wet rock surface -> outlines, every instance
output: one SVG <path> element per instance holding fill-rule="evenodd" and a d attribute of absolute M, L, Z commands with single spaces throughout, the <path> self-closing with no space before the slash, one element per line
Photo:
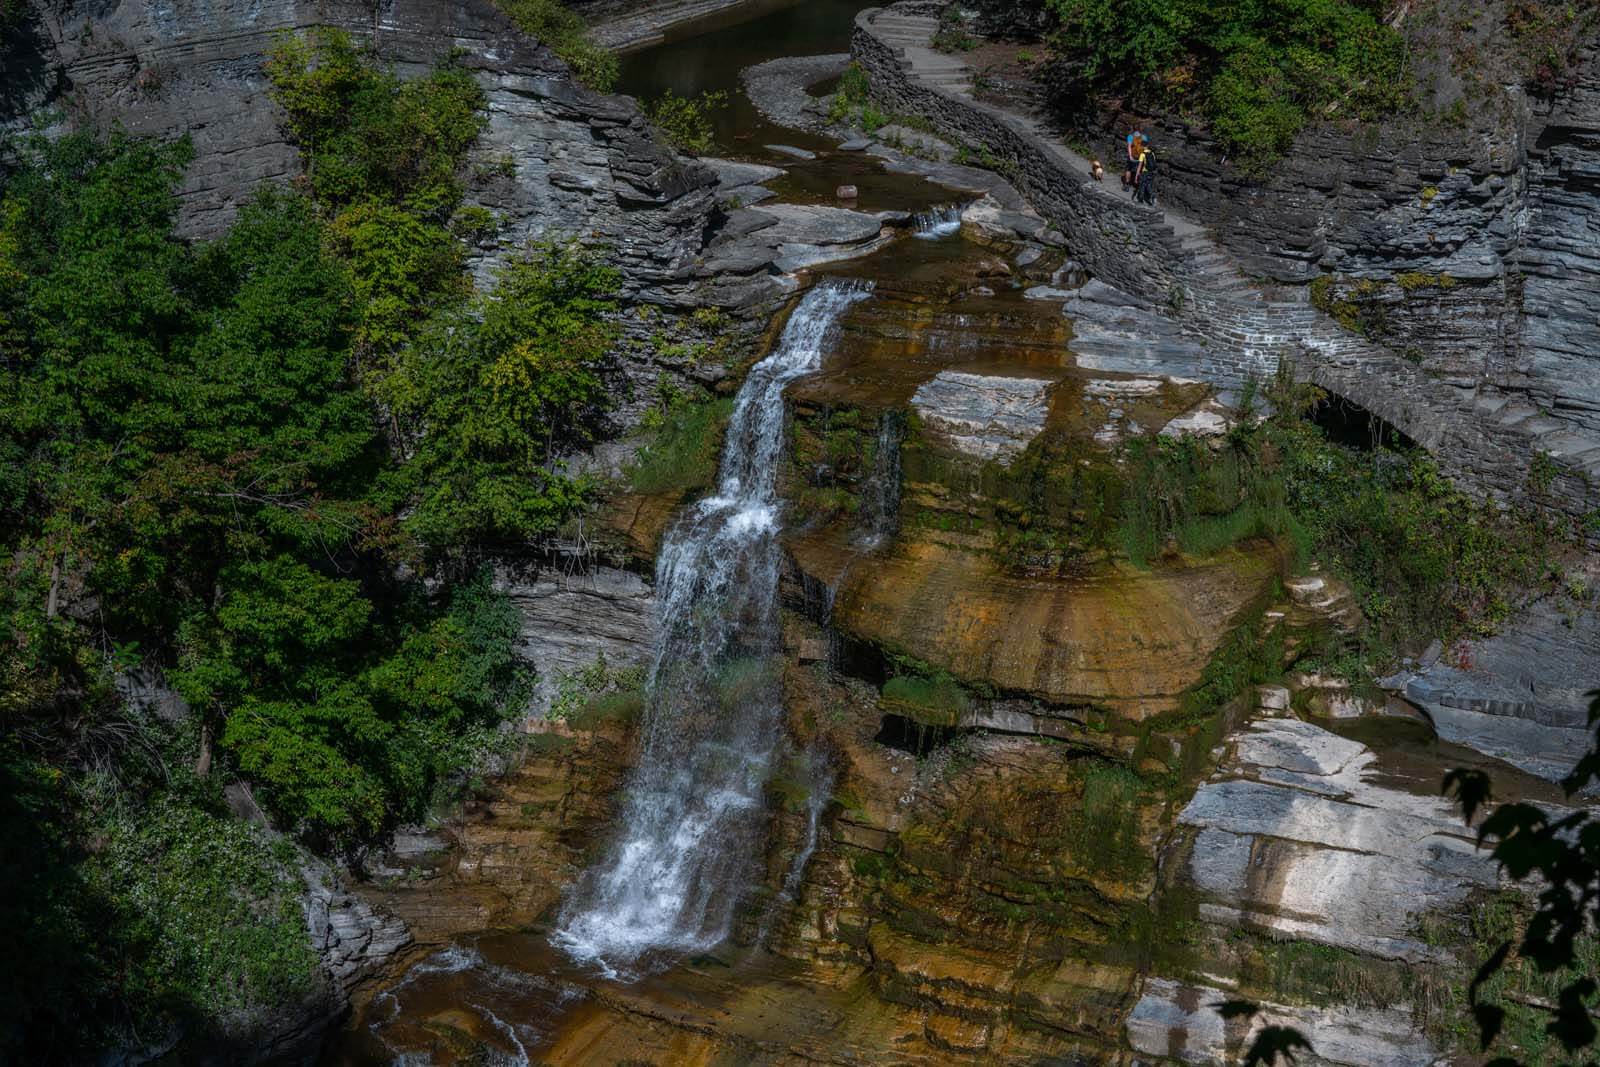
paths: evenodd
<path fill-rule="evenodd" d="M 1049 393 L 1054 382 L 1050 379 L 1012 378 L 978 375 L 954 371 L 941 371 L 930 381 L 918 387 L 911 404 L 930 431 L 944 439 L 958 451 L 980 459 L 1006 462 L 1020 454 L 1044 427 L 1049 407 Z"/>
<path fill-rule="evenodd" d="M 1493 636 L 1462 641 L 1450 649 L 1434 649 L 1425 659 L 1382 683 L 1423 709 L 1441 737 L 1497 758 L 1548 781 L 1558 781 L 1569 773 L 1588 745 L 1588 694 L 1595 686 L 1596 665 L 1600 663 L 1600 624 L 1593 591 L 1580 573 L 1571 592 L 1560 592 L 1538 599 Z"/>
<path fill-rule="evenodd" d="M 1178 825 L 1196 830 L 1186 872 L 1188 883 L 1200 893 L 1199 915 L 1207 921 L 1266 930 L 1378 957 L 1416 962 L 1438 958 L 1440 951 L 1417 938 L 1418 918 L 1428 910 L 1448 911 L 1463 902 L 1470 891 L 1498 886 L 1496 865 L 1476 848 L 1475 836 L 1452 805 L 1438 796 L 1416 796 L 1374 783 L 1377 757 L 1367 746 L 1293 718 L 1259 721 L 1230 741 L 1230 754 L 1214 779 L 1202 785 L 1178 817 Z"/>

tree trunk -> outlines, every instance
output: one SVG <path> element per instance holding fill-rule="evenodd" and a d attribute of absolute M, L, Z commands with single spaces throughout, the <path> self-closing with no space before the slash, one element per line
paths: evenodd
<path fill-rule="evenodd" d="M 194 767 L 194 774 L 201 779 L 208 776 L 212 760 L 211 732 L 208 724 L 202 724 L 201 729 L 199 751 Z"/>

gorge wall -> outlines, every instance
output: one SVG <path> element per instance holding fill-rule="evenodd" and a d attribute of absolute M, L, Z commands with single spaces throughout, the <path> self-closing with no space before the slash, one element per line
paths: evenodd
<path fill-rule="evenodd" d="M 1583 521 L 1600 505 L 1600 365 L 1589 355 L 1600 341 L 1594 221 L 1600 214 L 1592 156 L 1600 120 L 1592 66 L 1554 103 L 1511 95 L 1479 125 L 1456 128 L 1405 122 L 1387 128 L 1313 129 L 1265 179 L 1242 177 L 1193 131 L 1175 122 L 1149 125 L 1163 152 L 1162 196 L 1173 214 L 1143 208 L 1088 180 L 1086 164 L 1047 121 L 975 97 L 970 84 L 926 47 L 938 5 L 912 2 L 860 14 L 853 50 L 885 106 L 930 120 L 943 137 L 985 153 L 1066 234 L 1073 251 L 1098 277 L 1174 315 L 1206 351 L 1194 370 L 1220 382 L 1270 376 L 1280 362 L 1379 415 L 1434 452 L 1450 475 L 1504 501 L 1540 495 L 1543 502 Z"/>
<path fill-rule="evenodd" d="M 134 134 L 159 138 L 191 137 L 195 157 L 181 183 L 180 233 L 199 238 L 218 236 L 259 184 L 292 180 L 300 174 L 299 152 L 287 138 L 263 65 L 277 35 L 314 26 L 336 27 L 370 43 L 377 57 L 405 75 L 420 73 L 450 55 L 475 75 L 487 98 L 487 127 L 470 153 L 463 175 L 467 202 L 492 212 L 496 223 L 472 248 L 470 264 L 480 288 L 491 284 L 495 263 L 537 238 L 573 238 L 598 249 L 620 270 L 622 304 L 651 306 L 651 313 L 619 315 L 625 341 L 616 356 L 616 423 L 626 428 L 653 399 L 659 376 L 706 379 L 723 368 L 690 367 L 682 342 L 695 330 L 682 314 L 705 305 L 730 310 L 736 335 L 757 333 L 784 289 L 762 273 L 718 274 L 699 258 L 718 223 L 712 171 L 679 157 L 657 140 L 632 98 L 596 93 L 577 82 L 550 49 L 524 35 L 488 0 L 446 4 L 404 0 L 375 7 L 363 3 L 266 0 L 217 3 L 126 0 L 108 5 L 59 0 L 30 6 L 0 42 L 0 129 L 21 130 L 44 115 L 106 130 L 117 124 Z"/>

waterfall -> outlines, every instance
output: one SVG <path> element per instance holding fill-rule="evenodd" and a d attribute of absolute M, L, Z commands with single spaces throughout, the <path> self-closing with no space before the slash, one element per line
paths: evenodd
<path fill-rule="evenodd" d="M 814 747 L 805 751 L 806 789 L 806 831 L 802 846 L 792 860 L 783 880 L 779 894 L 769 904 L 761 920 L 756 939 L 756 944 L 765 945 L 773 923 L 782 907 L 797 900 L 803 882 L 805 870 L 819 843 L 821 817 L 831 799 L 834 782 L 834 771 L 826 756 Z"/>
<path fill-rule="evenodd" d="M 955 205 L 941 205 L 924 212 L 918 212 L 913 217 L 913 229 L 915 237 L 932 240 L 950 236 L 960 230 L 962 209 Z"/>
<path fill-rule="evenodd" d="M 810 772 L 808 783 L 806 836 L 801 850 L 795 855 L 783 884 L 780 899 L 790 901 L 796 900 L 803 881 L 805 869 L 817 847 L 821 816 L 831 798 L 833 782 L 833 772 L 825 757 L 812 750 L 807 753 L 807 761 Z"/>
<path fill-rule="evenodd" d="M 761 791 L 782 732 L 777 599 L 779 569 L 777 475 L 784 434 L 783 390 L 791 380 L 816 370 L 844 312 L 870 292 L 870 282 L 824 282 L 801 298 L 773 353 L 752 368 L 736 399 L 722 455 L 717 493 L 689 507 L 665 538 L 657 563 L 658 639 L 647 685 L 640 760 L 625 786 L 616 836 L 604 858 L 580 877 L 562 910 L 552 941 L 576 959 L 598 964 L 613 974 L 644 959 L 705 951 L 726 939 L 742 891 L 754 873 L 764 816 Z"/>
<path fill-rule="evenodd" d="M 873 468 L 861 486 L 857 523 L 851 540 L 860 547 L 876 548 L 897 531 L 900 500 L 901 474 L 900 448 L 903 435 L 903 416 L 899 411 L 889 410 L 881 418 L 873 458 Z"/>

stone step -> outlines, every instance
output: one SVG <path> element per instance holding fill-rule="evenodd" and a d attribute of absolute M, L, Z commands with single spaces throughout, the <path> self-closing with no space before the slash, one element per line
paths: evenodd
<path fill-rule="evenodd" d="M 1538 448 L 1560 458 L 1577 460 L 1582 463 L 1600 453 L 1600 439 L 1571 429 L 1567 424 L 1562 424 L 1560 428 L 1542 434 L 1537 441 Z"/>
<path fill-rule="evenodd" d="M 1510 404 L 1503 410 L 1498 421 L 1502 426 L 1509 427 L 1522 423 L 1538 415 L 1538 409 L 1524 402 L 1518 401 Z"/>
<path fill-rule="evenodd" d="M 1493 416 L 1503 410 L 1510 401 L 1509 397 L 1503 395 L 1485 394 L 1476 398 L 1473 405 L 1477 411 L 1487 416 Z"/>

